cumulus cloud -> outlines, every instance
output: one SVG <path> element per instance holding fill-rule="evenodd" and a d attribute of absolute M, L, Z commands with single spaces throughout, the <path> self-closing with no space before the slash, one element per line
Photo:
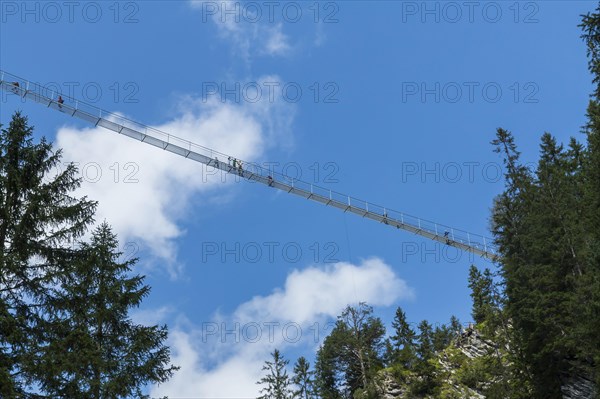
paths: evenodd
<path fill-rule="evenodd" d="M 151 396 L 229 398 L 234 397 L 257 397 L 259 389 L 255 382 L 261 377 L 261 367 L 275 347 L 285 352 L 286 348 L 299 347 L 314 351 L 331 327 L 334 319 L 347 304 L 364 301 L 374 306 L 390 306 L 398 301 L 414 298 L 413 290 L 382 260 L 374 258 L 363 261 L 360 265 L 341 262 L 329 267 L 309 267 L 303 270 L 295 270 L 287 278 L 282 288 L 275 289 L 270 295 L 255 297 L 242 304 L 228 317 L 217 316 L 211 321 L 195 327 L 186 322 L 172 329 L 170 340 L 174 363 L 182 367 L 168 383 L 153 388 Z"/>
<path fill-rule="evenodd" d="M 112 225 L 122 242 L 132 241 L 150 250 L 154 255 L 167 263 L 171 274 L 176 275 L 178 271 L 176 256 L 177 250 L 174 240 L 185 233 L 179 223 L 187 213 L 192 199 L 198 193 L 224 196 L 224 191 L 234 180 L 201 164 L 100 128 L 77 129 L 72 127 L 61 127 L 57 133 L 56 146 L 63 149 L 64 162 L 77 162 L 83 178 L 83 185 L 77 194 L 99 201 L 97 220 L 101 221 L 105 219 Z M 255 103 L 228 104 L 212 99 L 206 101 L 189 96 L 181 100 L 179 107 L 179 115 L 155 128 L 247 161 L 254 161 L 264 155 L 265 151 L 282 143 L 289 146 L 294 109 L 280 99 L 271 100 L 267 98 Z M 277 77 L 269 76 L 262 79 L 277 80 Z"/>
<path fill-rule="evenodd" d="M 299 271 L 295 270 L 287 279 L 283 290 L 279 290 L 267 297 L 257 297 L 239 307 L 234 317 L 244 323 L 254 320 L 264 320 L 273 315 L 282 318 L 286 317 L 300 324 L 305 324 L 319 317 L 334 317 L 350 302 L 356 303 L 364 300 L 370 303 L 387 306 L 391 304 L 401 295 L 410 295 L 411 291 L 402 280 L 397 279 L 393 271 L 379 259 L 371 259 L 363 262 L 361 266 L 356 266 L 349 263 L 339 262 L 328 268 L 322 269 L 314 267 Z"/>
<path fill-rule="evenodd" d="M 198 10 L 202 13 L 203 21 L 212 20 L 218 28 L 219 35 L 233 44 L 235 52 L 247 61 L 253 56 L 259 55 L 282 56 L 287 54 L 291 49 L 288 36 L 284 34 L 282 24 L 271 21 L 269 16 L 263 14 L 261 8 L 245 7 L 241 2 L 232 0 L 212 1 L 190 0 L 191 7 Z"/>

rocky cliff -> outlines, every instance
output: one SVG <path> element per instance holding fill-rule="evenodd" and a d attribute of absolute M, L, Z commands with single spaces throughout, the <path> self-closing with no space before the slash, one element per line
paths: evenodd
<path fill-rule="evenodd" d="M 438 399 L 484 399 L 486 390 L 498 377 L 486 371 L 490 363 L 506 364 L 507 360 L 504 356 L 507 348 L 501 348 L 495 343 L 486 339 L 473 327 L 469 327 L 456 337 L 450 347 L 438 354 L 434 360 L 437 365 L 437 377 L 442 382 L 439 391 L 435 396 L 416 396 L 411 393 L 411 387 L 420 377 L 410 373 L 387 369 L 381 372 L 376 382 L 377 396 L 383 399 Z M 563 399 L 594 399 L 596 391 L 593 381 L 586 376 L 579 376 L 565 380 L 563 387 Z"/>

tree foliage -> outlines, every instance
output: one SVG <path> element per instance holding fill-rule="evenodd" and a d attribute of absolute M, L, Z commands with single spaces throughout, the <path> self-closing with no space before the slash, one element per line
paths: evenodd
<path fill-rule="evenodd" d="M 373 308 L 364 303 L 360 303 L 356 306 L 348 306 L 339 317 L 334 328 L 331 333 L 325 340 L 317 356 L 317 376 L 320 393 L 325 398 L 351 397 L 356 390 L 366 388 L 377 371 L 383 367 L 383 355 L 385 328 L 380 319 L 373 316 Z"/>
<path fill-rule="evenodd" d="M 295 364 L 293 371 L 294 374 L 291 381 L 296 387 L 293 393 L 293 398 L 304 399 L 310 399 L 315 397 L 316 393 L 314 383 L 314 371 L 310 370 L 310 363 L 303 357 L 299 357 Z"/>
<path fill-rule="evenodd" d="M 485 269 L 483 273 L 478 270 L 473 264 L 469 271 L 469 276 L 468 285 L 471 291 L 471 297 L 473 302 L 472 311 L 472 316 L 475 323 L 482 323 L 488 319 L 494 306 L 493 291 L 493 279 L 489 269 Z"/>
<path fill-rule="evenodd" d="M 394 334 L 390 338 L 391 346 L 388 350 L 390 353 L 389 357 L 392 364 L 399 364 L 406 369 L 410 369 L 413 367 L 416 360 L 415 345 L 416 335 L 407 321 L 406 315 L 402 309 L 399 306 L 396 311 L 395 316 L 392 322 L 392 326 Z"/>
<path fill-rule="evenodd" d="M 95 232 L 90 244 L 76 244 L 87 231 L 93 222 L 96 203 L 85 198 L 75 198 L 72 193 L 81 185 L 74 164 L 61 168 L 61 150 L 53 151 L 52 145 L 43 138 L 36 144 L 26 117 L 16 112 L 7 129 L 1 129 L 0 137 L 0 398 L 109 398 L 142 397 L 141 388 L 147 383 L 165 382 L 175 368 L 169 365 L 169 349 L 163 345 L 167 335 L 166 327 L 135 325 L 128 317 L 128 310 L 139 305 L 149 291 L 141 276 L 128 277 L 135 261 L 118 262 L 117 241 L 106 223 Z"/>
<path fill-rule="evenodd" d="M 535 170 L 529 170 L 521 163 L 513 135 L 500 128 L 493 143 L 497 152 L 502 153 L 506 167 L 506 188 L 496 200 L 493 212 L 493 228 L 502 258 L 501 269 L 505 287 L 507 317 L 512 321 L 514 328 L 512 341 L 516 352 L 515 363 L 530 380 L 535 398 L 556 397 L 561 394 L 561 386 L 572 374 L 593 373 L 599 382 L 597 367 L 600 350 L 600 233 L 600 108 L 599 101 L 600 89 L 595 89 L 588 107 L 588 122 L 584 128 L 587 141 L 586 147 L 572 138 L 566 146 L 559 144 L 551 134 L 545 133 L 541 136 L 539 160 Z M 582 19 L 583 38 L 587 44 L 590 70 L 595 84 L 600 84 L 600 6 L 595 12 L 586 14 Z M 477 305 L 477 314 L 483 308 Z"/>
<path fill-rule="evenodd" d="M 52 151 L 52 146 L 43 138 L 36 144 L 33 137 L 33 130 L 25 116 L 15 113 L 7 129 L 2 129 L 0 135 L 0 397 L 28 397 L 34 394 L 28 387 L 36 382 L 33 374 L 40 348 L 46 342 L 42 325 L 45 316 L 40 309 L 40 304 L 47 303 L 49 288 L 57 284 L 64 273 L 64 265 L 78 256 L 70 243 L 82 236 L 92 222 L 96 204 L 84 198 L 78 199 L 70 195 L 82 182 L 77 177 L 77 170 L 72 164 L 57 173 L 61 162 L 61 151 Z"/>
<path fill-rule="evenodd" d="M 263 386 L 260 392 L 263 395 L 258 398 L 261 399 L 287 399 L 291 398 L 292 394 L 290 377 L 287 373 L 286 367 L 290 362 L 281 355 L 280 350 L 276 349 L 271 353 L 272 360 L 266 360 L 262 369 L 267 374 L 256 383 Z"/>
<path fill-rule="evenodd" d="M 170 356 L 169 348 L 164 345 L 167 335 L 167 326 L 145 326 L 134 323 L 129 317 L 130 309 L 138 307 L 150 291 L 150 287 L 143 284 L 144 277 L 139 275 L 129 276 L 138 259 L 118 260 L 123 254 L 118 250 L 119 244 L 107 223 L 103 223 L 92 233 L 91 243 L 82 243 L 80 250 L 83 256 L 70 264 L 69 273 L 61 277 L 59 286 L 53 288 L 51 298 L 45 306 L 48 314 L 53 315 L 46 330 L 48 345 L 42 349 L 40 362 L 36 367 L 42 389 L 53 397 L 86 398 L 94 399 L 144 397 L 141 388 L 149 383 L 163 383 L 171 377 L 176 368 L 169 364 Z"/>

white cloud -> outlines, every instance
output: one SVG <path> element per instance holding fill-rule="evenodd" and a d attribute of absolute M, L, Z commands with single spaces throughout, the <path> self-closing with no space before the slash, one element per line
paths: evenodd
<path fill-rule="evenodd" d="M 319 343 L 315 339 L 315 322 L 320 326 L 319 340 L 323 339 L 327 332 L 325 327 L 349 304 L 364 301 L 373 306 L 389 306 L 400 300 L 411 299 L 414 295 L 413 290 L 403 280 L 396 276 L 391 267 L 379 259 L 373 258 L 356 265 L 342 262 L 326 268 L 312 267 L 292 272 L 287 278 L 283 287 L 266 296 L 258 296 L 240 305 L 230 317 L 217 316 L 210 322 L 194 327 L 185 322 L 185 327 L 179 326 L 172 329 L 170 340 L 174 364 L 182 367 L 168 383 L 152 388 L 151 396 L 229 398 L 234 397 L 256 397 L 260 388 L 255 382 L 261 377 L 261 367 L 274 348 L 279 348 L 285 354 L 285 348 L 302 347 L 314 352 Z"/>
<path fill-rule="evenodd" d="M 319 317 L 335 317 L 349 302 L 356 303 L 360 301 L 374 302 L 378 305 L 391 305 L 401 295 L 408 295 L 412 292 L 402 280 L 397 279 L 393 271 L 379 259 L 371 259 L 363 262 L 360 268 L 349 263 L 340 262 L 327 269 L 309 268 L 301 271 L 296 270 L 287 278 L 283 291 L 277 291 L 267 297 L 256 297 L 238 308 L 235 315 L 242 323 L 254 320 L 265 320 L 274 314 L 282 318 L 286 317 L 300 324 L 304 324 Z"/>
<path fill-rule="evenodd" d="M 194 195 L 203 193 L 205 202 L 210 201 L 206 194 L 223 196 L 230 184 L 222 184 L 222 174 L 212 175 L 213 169 L 101 128 L 78 129 L 63 126 L 57 133 L 56 146 L 63 149 L 64 162 L 78 162 L 84 182 L 78 193 L 100 202 L 95 220 L 101 221 L 105 219 L 112 225 L 121 242 L 131 241 L 150 249 L 151 253 L 169 265 L 169 271 L 173 276 L 178 273 L 175 239 L 185 233 L 179 224 L 189 211 L 188 207 Z M 267 149 L 282 144 L 289 147 L 294 108 L 279 98 L 274 101 L 265 98 L 255 103 L 227 104 L 216 101 L 204 101 L 191 97 L 185 97 L 179 105 L 180 116 L 155 128 L 208 147 L 218 150 L 247 161 L 257 160 Z M 277 77 L 270 76 L 261 78 L 278 81 Z M 230 183 L 235 180 L 229 175 L 225 183 Z"/>
<path fill-rule="evenodd" d="M 288 38 L 283 32 L 282 25 L 283 24 L 279 23 L 274 26 L 264 29 L 267 31 L 266 36 L 265 52 L 270 55 L 283 55 L 289 52 L 291 48 L 288 42 Z"/>
<path fill-rule="evenodd" d="M 190 7 L 201 11 L 204 22 L 210 18 L 218 28 L 220 35 L 233 44 L 235 52 L 248 62 L 251 57 L 258 55 L 282 56 L 288 54 L 291 49 L 288 36 L 283 33 L 283 24 L 270 21 L 269 10 L 263 10 L 259 3 L 255 3 L 256 7 L 247 7 L 241 2 L 232 0 L 212 1 L 190 0 Z"/>

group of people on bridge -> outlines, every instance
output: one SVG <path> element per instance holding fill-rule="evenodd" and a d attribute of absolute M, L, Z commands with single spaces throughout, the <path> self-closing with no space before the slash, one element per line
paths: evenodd
<path fill-rule="evenodd" d="M 232 168 L 233 170 L 237 170 L 239 175 L 242 176 L 243 174 L 243 165 L 242 161 L 232 157 L 228 157 L 228 166 Z M 273 187 L 274 180 L 272 176 L 268 174 L 267 178 L 267 182 L 270 187 Z M 217 160 L 216 165 L 218 168 L 218 162 Z"/>
<path fill-rule="evenodd" d="M 239 175 L 242 176 L 243 172 L 243 164 L 241 160 L 237 160 L 236 158 L 228 157 L 228 165 L 232 167 L 235 170 L 237 170 Z"/>
<path fill-rule="evenodd" d="M 15 86 L 11 89 L 13 93 L 18 95 L 19 94 L 20 84 L 18 81 L 14 81 L 16 82 L 12 82 L 12 86 Z M 58 102 L 59 109 L 62 109 L 62 105 L 64 102 L 64 100 L 60 94 L 57 99 L 57 104 Z"/>

